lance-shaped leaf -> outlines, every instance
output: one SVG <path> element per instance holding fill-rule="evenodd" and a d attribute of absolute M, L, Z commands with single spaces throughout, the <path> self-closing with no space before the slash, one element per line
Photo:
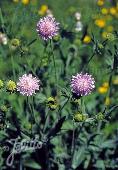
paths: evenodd
<path fill-rule="evenodd" d="M 48 139 L 53 136 L 54 136 L 60 131 L 63 124 L 66 118 L 66 116 L 63 116 L 62 118 L 58 120 L 58 121 L 54 126 L 49 132 L 47 136 Z"/>
<path fill-rule="evenodd" d="M 87 144 L 88 146 L 93 140 L 94 142 L 95 137 L 101 134 L 99 133 L 94 134 L 90 135 L 88 139 Z"/>

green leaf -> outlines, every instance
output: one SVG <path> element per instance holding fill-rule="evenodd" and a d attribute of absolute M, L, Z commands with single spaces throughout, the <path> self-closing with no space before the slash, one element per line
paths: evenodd
<path fill-rule="evenodd" d="M 66 118 L 66 116 L 63 116 L 62 118 L 58 120 L 58 121 L 55 125 L 49 132 L 47 136 L 47 138 L 51 138 L 49 137 L 54 136 L 60 131 L 63 124 Z"/>
<path fill-rule="evenodd" d="M 103 160 L 97 160 L 96 165 L 97 168 L 101 170 L 105 170 L 105 165 Z"/>
<path fill-rule="evenodd" d="M 100 147 L 103 148 L 113 148 L 115 144 L 115 141 L 113 140 L 110 140 L 106 141 L 102 143 L 101 143 Z"/>
<path fill-rule="evenodd" d="M 75 169 L 80 165 L 85 158 L 86 156 L 85 151 L 85 147 L 81 147 L 80 149 L 76 150 L 75 151 L 73 158 L 72 164 L 72 168 Z"/>
<path fill-rule="evenodd" d="M 35 160 L 27 160 L 24 164 L 25 167 L 33 168 L 34 169 L 39 169 L 37 170 L 41 169 L 41 166 L 37 163 L 33 161 Z"/>
<path fill-rule="evenodd" d="M 46 96 L 45 95 L 40 93 L 41 94 L 36 95 L 36 102 L 39 103 L 44 103 L 46 100 Z"/>

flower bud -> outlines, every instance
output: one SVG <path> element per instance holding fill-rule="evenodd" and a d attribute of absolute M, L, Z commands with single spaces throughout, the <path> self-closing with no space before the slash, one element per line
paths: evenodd
<path fill-rule="evenodd" d="M 8 108 L 4 105 L 3 104 L 0 108 L 0 111 L 5 112 L 9 111 L 8 110 Z"/>
<path fill-rule="evenodd" d="M 20 46 L 20 40 L 15 38 L 13 40 L 12 38 L 10 45 L 11 45 L 11 49 L 15 50 L 16 48 Z"/>
<path fill-rule="evenodd" d="M 100 113 L 97 114 L 96 117 L 97 120 L 103 120 L 105 116 L 104 115 L 104 114 L 100 112 Z"/>
<path fill-rule="evenodd" d="M 57 109 L 58 106 L 57 101 L 55 98 L 51 97 L 50 96 L 47 100 L 47 106 L 48 106 L 50 110 L 54 110 Z"/>
<path fill-rule="evenodd" d="M 7 90 L 8 91 L 12 93 L 16 90 L 16 83 L 14 81 L 10 80 L 7 82 L 6 88 Z"/>
<path fill-rule="evenodd" d="M 82 122 L 83 120 L 83 115 L 80 113 L 76 113 L 74 116 L 74 120 L 77 122 Z"/>

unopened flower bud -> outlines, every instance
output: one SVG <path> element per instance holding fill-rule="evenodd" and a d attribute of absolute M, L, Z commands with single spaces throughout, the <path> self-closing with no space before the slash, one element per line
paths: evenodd
<path fill-rule="evenodd" d="M 103 120 L 105 116 L 104 115 L 104 114 L 100 112 L 100 113 L 97 114 L 96 117 L 97 120 Z"/>
<path fill-rule="evenodd" d="M 14 81 L 10 80 L 7 82 L 6 88 L 9 92 L 13 93 L 16 89 L 16 83 Z"/>

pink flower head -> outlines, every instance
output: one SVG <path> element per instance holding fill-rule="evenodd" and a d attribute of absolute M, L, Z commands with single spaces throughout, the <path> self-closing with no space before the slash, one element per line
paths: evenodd
<path fill-rule="evenodd" d="M 39 35 L 45 40 L 52 39 L 52 37 L 56 36 L 58 34 L 59 26 L 58 27 L 59 23 L 56 22 L 54 17 L 47 16 L 39 20 L 39 22 L 37 24 L 37 29 L 36 29 Z"/>
<path fill-rule="evenodd" d="M 71 83 L 71 89 L 74 94 L 78 96 L 82 96 L 90 94 L 95 87 L 95 81 L 93 77 L 92 79 L 92 76 L 87 73 L 85 74 L 81 73 L 79 74 L 75 75 L 77 76 L 72 76 Z"/>
<path fill-rule="evenodd" d="M 37 90 L 39 90 L 40 85 L 39 84 L 40 80 L 39 80 L 35 77 L 32 76 L 32 74 L 27 74 L 29 75 L 25 74 L 21 77 L 20 77 L 18 82 L 17 83 L 17 91 L 18 91 L 23 95 L 30 96 L 36 93 L 34 92 Z"/>

